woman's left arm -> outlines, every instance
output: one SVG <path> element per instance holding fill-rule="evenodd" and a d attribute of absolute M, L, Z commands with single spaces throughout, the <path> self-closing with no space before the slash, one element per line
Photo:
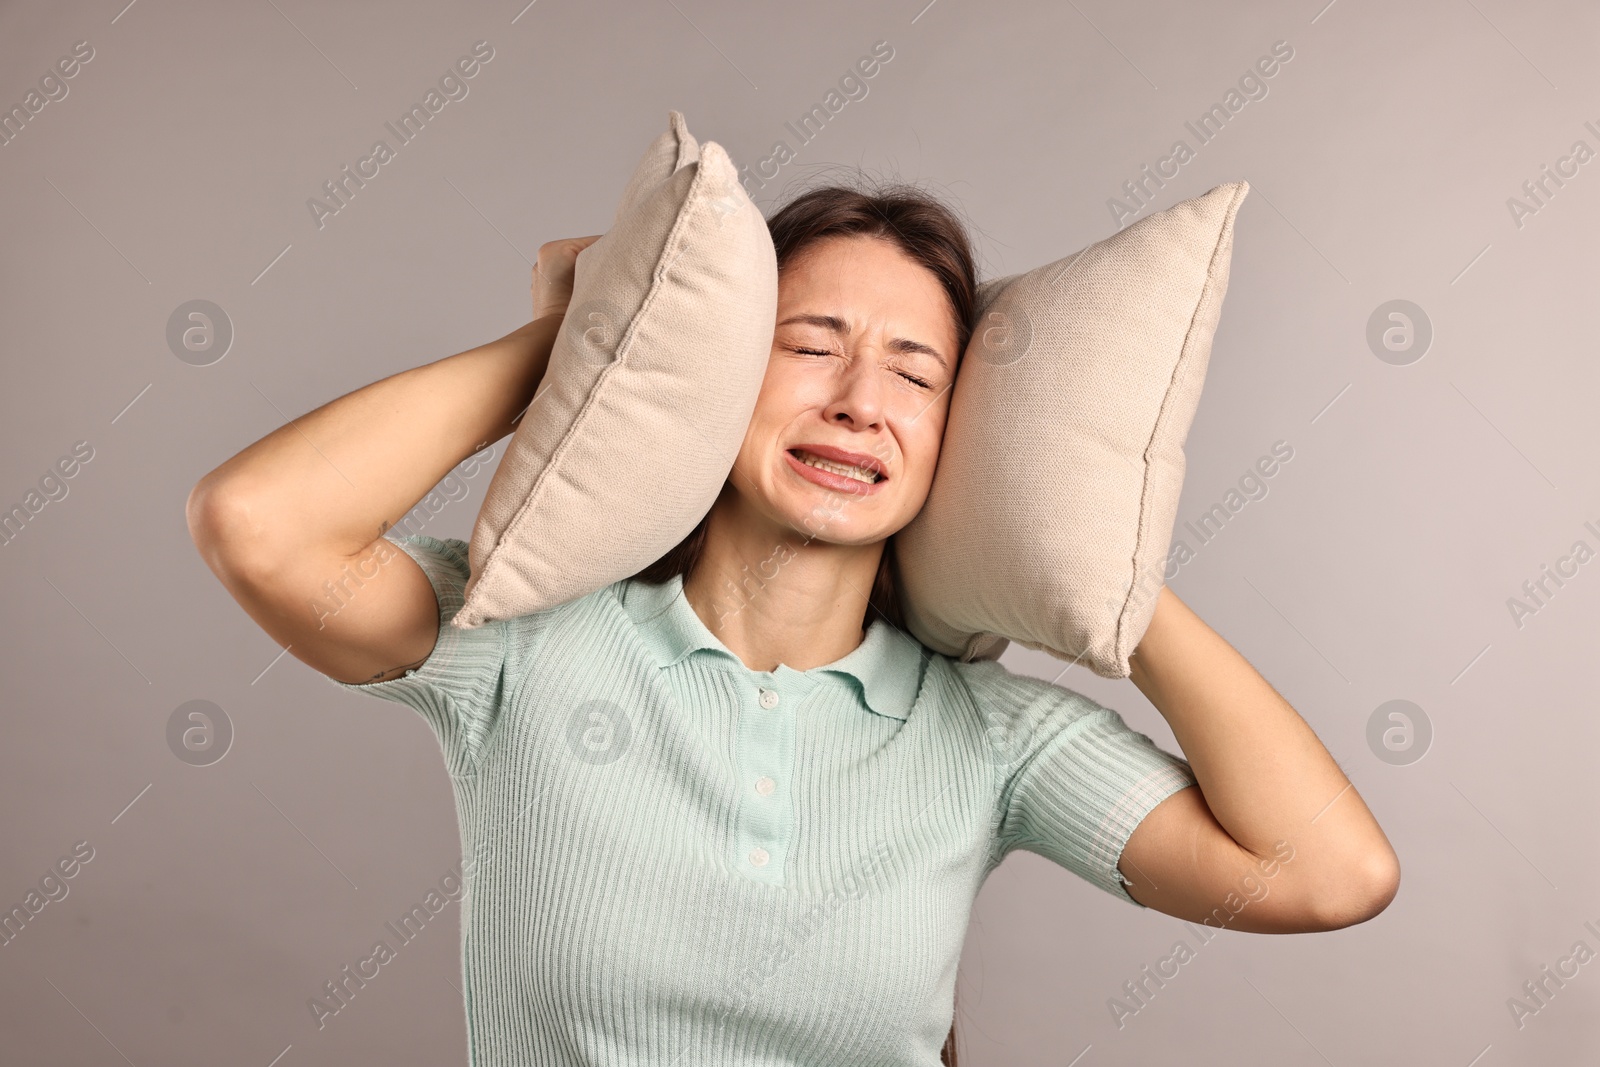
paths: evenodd
<path fill-rule="evenodd" d="M 1228 642 L 1214 631 L 1171 591 L 1163 586 L 1150 625 L 1130 659 L 1131 679 L 1167 720 L 1200 786 L 1178 791 L 1151 810 L 1128 839 L 1119 864 L 1134 898 L 1152 909 L 1193 921 L 1253 932 L 1297 932 L 1334 929 L 1368 920 L 1384 909 L 1399 889 L 1399 863 L 1395 852 L 1367 806 L 1306 722 Z"/>

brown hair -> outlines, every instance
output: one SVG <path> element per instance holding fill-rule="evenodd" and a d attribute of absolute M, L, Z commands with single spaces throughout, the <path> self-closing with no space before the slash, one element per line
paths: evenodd
<path fill-rule="evenodd" d="M 974 258 L 966 227 L 952 209 L 917 186 L 897 181 L 863 189 L 829 184 L 800 194 L 767 220 L 780 273 L 814 243 L 836 236 L 863 236 L 889 240 L 913 260 L 932 271 L 945 289 L 958 332 L 957 357 L 964 351 L 973 330 L 977 285 Z M 699 560 L 705 541 L 708 519 L 704 517 L 677 546 L 633 576 L 636 580 L 659 585 L 676 576 L 687 577 Z M 897 590 L 893 535 L 888 539 L 869 598 L 870 607 L 899 630 L 906 628 Z M 955 1021 L 941 1050 L 941 1064 L 957 1067 Z"/>

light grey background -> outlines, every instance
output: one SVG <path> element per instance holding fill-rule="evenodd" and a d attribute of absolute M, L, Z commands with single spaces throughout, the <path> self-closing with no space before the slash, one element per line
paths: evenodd
<path fill-rule="evenodd" d="M 1295 54 L 1141 216 L 1240 176 L 1253 184 L 1238 218 L 1232 280 L 1189 450 L 1180 525 L 1211 507 L 1280 439 L 1294 456 L 1171 583 L 1306 716 L 1378 816 L 1404 865 L 1399 898 L 1375 921 L 1331 934 L 1218 936 L 1120 1030 L 1106 1002 L 1192 930 L 1174 918 L 1131 908 L 1031 854 L 1008 860 L 979 896 L 958 987 L 964 1064 L 1576 1064 L 1600 1057 L 1600 963 L 1588 963 L 1518 1027 L 1507 1001 L 1581 942 L 1600 950 L 1594 799 L 1600 561 L 1590 561 L 1519 627 L 1506 602 L 1580 540 L 1600 550 L 1600 479 L 1596 477 L 1594 296 L 1600 161 L 1588 162 L 1519 227 L 1506 201 L 1581 140 L 1600 150 L 1594 5 L 1451 0 L 1266 3 L 734 3 L 723 0 L 429 4 L 113 1 L 0 7 L 0 104 L 9 109 L 80 39 L 95 55 L 0 153 L 0 312 L 4 341 L 0 507 L 11 508 L 81 439 L 95 455 L 0 554 L 3 599 L 0 907 L 11 909 L 78 840 L 95 855 L 0 953 L 0 1059 L 34 1065 L 464 1063 L 454 905 L 319 1031 L 306 1002 L 460 859 L 448 778 L 427 725 L 404 707 L 337 691 L 261 633 L 210 574 L 187 537 L 182 505 L 199 476 L 296 415 L 379 378 L 497 338 L 528 319 L 529 264 L 543 240 L 603 231 L 630 168 L 676 107 L 696 134 L 752 165 L 880 39 L 895 55 L 755 199 L 768 213 L 789 181 L 842 165 L 922 181 L 957 204 L 978 232 L 984 277 L 1032 268 L 1116 231 L 1107 200 L 1174 141 L 1280 39 Z M 480 39 L 494 59 L 320 231 L 305 206 Z M 1006 665 L 1085 691 L 1175 751 L 1170 730 L 1134 687 L 1013 647 Z M 168 316 L 194 298 L 223 307 L 236 331 L 227 356 L 204 368 L 178 360 L 165 342 Z M 167 748 L 168 717 L 196 698 L 220 704 L 236 733 L 221 762 L 191 767 Z M 1422 360 L 1396 367 L 1367 347 L 1368 316 L 1392 298 L 1419 304 L 1435 334 Z M 1424 758 L 1393 766 L 1367 745 L 1368 717 L 1389 699 L 1415 701 L 1434 729 Z M 490 475 L 481 472 L 424 532 L 466 538 Z"/>

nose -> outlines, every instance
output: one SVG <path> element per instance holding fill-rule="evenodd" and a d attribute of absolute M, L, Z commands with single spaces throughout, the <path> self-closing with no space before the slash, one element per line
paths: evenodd
<path fill-rule="evenodd" d="M 828 421 L 842 423 L 861 430 L 881 428 L 883 421 L 883 376 L 877 372 L 876 360 L 871 353 L 858 350 L 853 353 L 848 366 L 836 380 L 837 388 L 835 396 L 823 413 Z"/>

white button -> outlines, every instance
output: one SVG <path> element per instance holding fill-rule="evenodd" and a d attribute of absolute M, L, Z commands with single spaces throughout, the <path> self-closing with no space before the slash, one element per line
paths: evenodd
<path fill-rule="evenodd" d="M 769 855 L 765 849 L 758 847 L 750 851 L 748 859 L 753 866 L 760 867 L 764 866 L 769 860 Z"/>
<path fill-rule="evenodd" d="M 770 710 L 778 705 L 779 701 L 779 694 L 775 691 L 762 688 L 760 692 L 759 702 L 762 708 Z"/>
<path fill-rule="evenodd" d="M 773 779 L 767 776 L 763 776 L 756 781 L 755 786 L 758 793 L 764 796 L 770 795 L 775 790 L 775 783 Z"/>

